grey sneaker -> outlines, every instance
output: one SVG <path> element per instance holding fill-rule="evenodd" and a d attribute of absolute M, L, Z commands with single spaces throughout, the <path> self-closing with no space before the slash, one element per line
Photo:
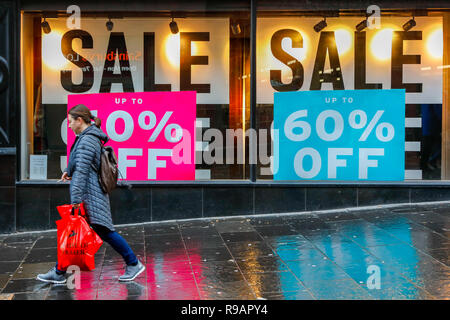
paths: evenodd
<path fill-rule="evenodd" d="M 126 268 L 125 273 L 121 276 L 120 276 L 118 280 L 121 281 L 132 281 L 147 268 L 138 260 L 138 264 L 135 266 L 127 265 Z"/>
<path fill-rule="evenodd" d="M 61 275 L 57 274 L 56 271 L 56 267 L 54 267 L 45 274 L 39 274 L 36 279 L 41 281 L 49 283 L 62 284 L 66 283 L 67 280 L 63 274 Z"/>

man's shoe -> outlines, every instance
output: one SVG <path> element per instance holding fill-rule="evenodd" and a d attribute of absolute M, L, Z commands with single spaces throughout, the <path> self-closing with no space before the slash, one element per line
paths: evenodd
<path fill-rule="evenodd" d="M 121 281 L 132 281 L 140 274 L 145 270 L 145 266 L 138 260 L 138 264 L 134 266 L 130 265 L 127 265 L 126 268 L 125 273 L 121 276 L 120 276 L 118 280 Z"/>
<path fill-rule="evenodd" d="M 45 274 L 40 274 L 37 276 L 37 280 L 38 280 L 49 283 L 62 284 L 66 283 L 67 280 L 63 274 L 57 274 L 56 269 L 56 267 L 54 267 Z"/>

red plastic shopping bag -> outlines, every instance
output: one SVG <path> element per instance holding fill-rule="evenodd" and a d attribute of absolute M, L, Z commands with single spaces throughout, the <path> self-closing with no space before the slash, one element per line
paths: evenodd
<path fill-rule="evenodd" d="M 79 266 L 81 270 L 88 271 L 95 269 L 95 262 L 94 258 L 95 254 L 101 246 L 103 242 L 101 239 L 88 224 L 84 217 L 85 213 L 83 203 L 78 208 L 74 208 L 71 204 L 57 207 L 58 211 L 63 219 L 56 221 L 57 227 L 57 234 L 58 246 L 57 250 L 58 260 L 58 267 L 64 270 L 71 265 L 75 265 Z"/>

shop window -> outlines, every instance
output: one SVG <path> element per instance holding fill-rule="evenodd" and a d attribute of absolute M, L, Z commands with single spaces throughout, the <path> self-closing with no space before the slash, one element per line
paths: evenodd
<path fill-rule="evenodd" d="M 274 94 L 285 92 L 297 92 L 357 90 L 376 90 L 405 89 L 404 130 L 404 178 L 395 180 L 448 180 L 448 174 L 444 158 L 446 147 L 443 134 L 446 130 L 446 110 L 449 104 L 448 94 L 448 58 L 444 56 L 444 44 L 448 46 L 444 40 L 448 35 L 448 14 L 437 11 L 423 11 L 419 14 L 413 10 L 382 10 L 380 17 L 368 24 L 364 13 L 348 10 L 321 12 L 297 11 L 294 7 L 277 9 L 276 3 L 258 7 L 257 32 L 257 89 L 257 131 L 269 131 L 274 120 Z M 258 150 L 269 150 L 271 161 L 266 158 L 259 157 L 257 167 L 258 179 L 279 180 L 274 172 L 274 166 L 294 166 L 281 156 L 274 161 L 274 154 L 283 144 L 276 145 L 271 136 L 258 140 Z M 347 180 L 344 175 L 338 176 L 329 168 L 329 155 L 317 153 L 319 162 L 315 162 L 313 152 L 290 161 L 302 161 L 304 171 L 313 171 L 314 165 L 318 165 L 317 170 L 307 178 L 297 175 L 291 180 L 312 180 L 328 169 L 328 178 L 318 180 Z M 350 159 L 358 156 L 358 151 L 346 140 L 341 145 L 334 143 L 334 148 L 347 148 L 348 154 L 342 153 L 333 164 L 340 170 L 352 170 L 358 174 L 358 167 L 344 168 L 352 163 Z M 361 127 L 353 126 L 354 131 L 359 130 L 362 140 L 362 132 L 368 128 L 373 117 L 369 117 Z M 375 135 L 378 126 L 383 121 L 381 116 L 366 133 Z M 305 147 L 316 148 L 309 141 L 297 144 L 299 149 Z M 387 151 L 383 156 L 386 162 L 396 162 Z M 306 109 L 305 102 L 293 99 L 292 103 Z M 294 132 L 299 135 L 302 129 L 299 121 Z M 345 117 L 343 130 L 351 129 Z M 382 180 L 373 175 L 371 179 L 347 179 L 352 180 Z M 317 128 L 315 122 L 309 125 L 313 133 Z M 301 121 L 307 119 L 306 114 L 303 118 L 297 117 L 292 120 Z M 391 101 L 384 101 L 384 107 L 389 108 Z M 389 131 L 386 126 L 383 135 L 388 135 Z M 278 135 L 283 136 L 282 127 Z M 329 130 L 334 131 L 331 124 Z"/>
<path fill-rule="evenodd" d="M 249 123 L 249 86 L 250 44 L 249 12 L 236 11 L 222 12 L 192 12 L 180 14 L 143 13 L 103 14 L 82 12 L 80 28 L 72 29 L 67 26 L 67 14 L 22 13 L 22 75 L 22 104 L 21 179 L 55 180 L 60 178 L 67 161 L 67 96 L 74 94 L 168 91 L 197 91 L 196 132 L 196 180 L 248 179 L 248 143 L 240 132 L 244 132 Z M 226 144 L 227 133 L 235 133 L 232 144 Z M 45 20 L 51 31 L 47 34 L 43 24 Z M 177 34 L 170 24 L 173 20 L 177 25 Z M 112 21 L 112 29 L 106 26 L 108 21 Z"/>

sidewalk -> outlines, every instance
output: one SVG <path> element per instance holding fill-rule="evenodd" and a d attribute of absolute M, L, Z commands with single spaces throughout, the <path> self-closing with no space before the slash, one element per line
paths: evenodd
<path fill-rule="evenodd" d="M 25 233 L 0 236 L 0 300 L 19 299 L 58 300 L 163 299 L 167 300 L 196 299 L 392 299 L 450 299 L 450 203 L 354 211 L 343 210 L 334 212 L 279 215 L 152 223 L 117 228 L 141 260 L 146 263 L 147 270 L 132 283 L 120 283 L 116 280 L 124 271 L 123 259 L 105 243 L 96 255 L 96 268 L 93 272 L 81 272 L 81 289 L 70 289 L 66 286 L 46 284 L 34 279 L 36 275 L 48 271 L 56 262 L 56 232 Z"/>

